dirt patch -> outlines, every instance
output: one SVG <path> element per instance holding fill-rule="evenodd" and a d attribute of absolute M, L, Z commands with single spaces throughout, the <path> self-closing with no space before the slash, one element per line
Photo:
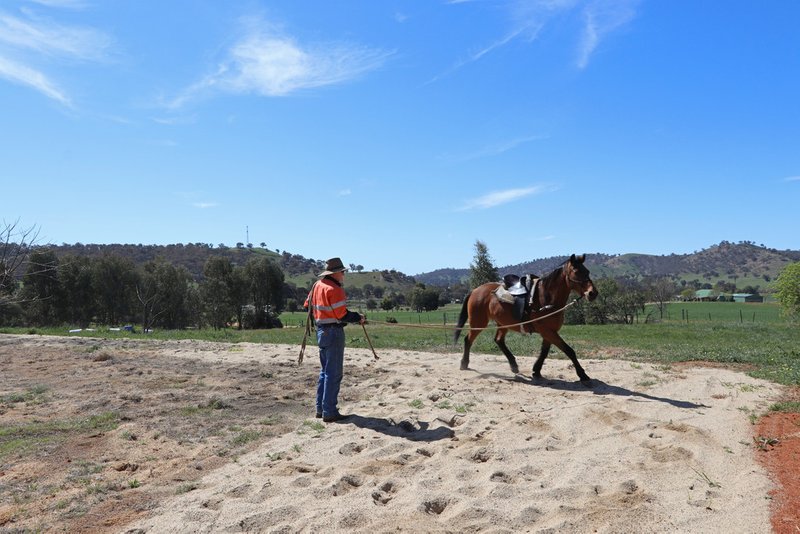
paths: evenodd
<path fill-rule="evenodd" d="M 800 414 L 776 412 L 761 417 L 754 438 L 759 450 L 758 459 L 769 471 L 774 479 L 780 486 L 770 493 L 773 500 L 772 513 L 772 526 L 775 534 L 795 534 L 800 531 Z M 786 398 L 796 402 L 800 399 L 800 390 L 796 390 Z"/>
<path fill-rule="evenodd" d="M 297 420 L 308 416 L 313 378 L 277 351 L 257 350 L 259 358 L 240 362 L 236 357 L 243 349 L 236 345 L 205 344 L 201 342 L 138 342 L 134 341 L 0 336 L 0 529 L 115 532 L 127 523 L 152 513 L 165 498 L 195 489 L 201 477 L 255 448 L 271 438 L 295 430 Z M 192 358 L 194 353 L 203 353 L 204 358 Z"/>
<path fill-rule="evenodd" d="M 108 532 L 161 531 L 182 524 L 180 532 L 239 530 L 321 531 L 330 526 L 361 532 L 389 529 L 427 531 L 504 529 L 602 532 L 648 530 L 768 530 L 770 502 L 775 532 L 795 532 L 800 522 L 798 414 L 771 414 L 752 427 L 748 416 L 762 413 L 783 389 L 726 369 L 674 368 L 608 360 L 583 362 L 596 381 L 593 390 L 580 385 L 565 360 L 548 361 L 543 382 L 510 374 L 504 357 L 477 355 L 469 372 L 458 372 L 458 356 L 383 350 L 379 366 L 368 351 L 347 350 L 347 370 L 340 398 L 344 410 L 357 413 L 348 423 L 323 426 L 314 418 L 313 399 L 317 370 L 313 361 L 296 366 L 298 347 L 177 341 L 173 342 L 0 335 L 0 531 Z M 755 458 L 769 470 L 770 481 Z"/>

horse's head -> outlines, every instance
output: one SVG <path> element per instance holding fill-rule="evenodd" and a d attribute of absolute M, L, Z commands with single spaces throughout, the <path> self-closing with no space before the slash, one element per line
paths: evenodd
<path fill-rule="evenodd" d="M 585 254 L 577 257 L 573 254 L 565 264 L 565 273 L 568 285 L 571 290 L 576 292 L 585 297 L 591 302 L 598 296 L 598 292 L 595 288 L 591 279 L 589 270 L 584 266 Z"/>

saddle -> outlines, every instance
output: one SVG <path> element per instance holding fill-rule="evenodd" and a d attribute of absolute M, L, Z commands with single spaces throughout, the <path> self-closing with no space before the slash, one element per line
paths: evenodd
<path fill-rule="evenodd" d="M 531 274 L 520 277 L 514 274 L 508 274 L 503 277 L 503 282 L 494 292 L 495 296 L 502 302 L 512 305 L 513 317 L 518 321 L 522 321 L 532 309 L 538 310 L 538 307 L 534 308 L 534 302 L 536 302 L 536 294 L 538 287 L 539 277 Z"/>

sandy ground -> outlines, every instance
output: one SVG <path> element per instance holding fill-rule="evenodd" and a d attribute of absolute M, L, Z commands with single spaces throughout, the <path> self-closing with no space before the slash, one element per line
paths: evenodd
<path fill-rule="evenodd" d="M 608 359 L 581 360 L 594 383 L 591 389 L 580 384 L 566 359 L 548 359 L 540 382 L 511 374 L 504 356 L 472 354 L 470 371 L 458 371 L 460 355 L 381 350 L 376 363 L 368 351 L 348 349 L 339 409 L 353 415 L 346 421 L 327 425 L 314 418 L 313 398 L 317 369 L 316 347 L 310 346 L 304 364 L 296 366 L 298 346 L 87 339 L 0 335 L 0 421 L 4 428 L 111 412 L 119 416 L 116 428 L 63 433 L 61 438 L 0 458 L 0 533 L 22 530 L 117 532 L 710 532 L 770 532 L 770 506 L 777 487 L 758 459 L 752 420 L 783 394 L 781 387 L 732 370 L 704 367 L 671 367 Z M 523 357 L 519 365 L 529 373 L 532 360 Z"/>

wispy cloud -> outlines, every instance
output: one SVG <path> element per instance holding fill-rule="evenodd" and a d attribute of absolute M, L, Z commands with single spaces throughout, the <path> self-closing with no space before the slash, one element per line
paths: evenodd
<path fill-rule="evenodd" d="M 303 44 L 259 20 L 249 20 L 244 34 L 226 53 L 226 57 L 211 74 L 184 90 L 178 97 L 167 103 L 168 107 L 180 107 L 188 101 L 208 93 L 219 92 L 238 94 L 254 94 L 271 97 L 285 96 L 301 90 L 344 83 L 355 79 L 382 66 L 393 52 L 345 42 L 326 42 Z"/>
<path fill-rule="evenodd" d="M 15 83 L 33 88 L 48 97 L 68 107 L 72 107 L 72 103 L 67 95 L 51 80 L 43 73 L 27 66 L 19 64 L 0 56 L 0 77 Z"/>
<path fill-rule="evenodd" d="M 341 190 L 338 192 L 338 196 L 348 196 L 352 194 L 352 190 L 350 189 L 343 189 L 345 190 Z"/>
<path fill-rule="evenodd" d="M 458 155 L 445 155 L 444 159 L 461 162 L 486 157 L 490 157 L 499 155 L 514 149 L 524 144 L 534 141 L 545 139 L 548 136 L 526 136 L 492 144 L 470 153 Z"/>
<path fill-rule="evenodd" d="M 46 66 L 54 59 L 65 59 L 71 61 L 98 61 L 105 60 L 112 41 L 107 35 L 92 28 L 64 25 L 42 17 L 32 10 L 22 9 L 22 17 L 0 10 L 0 78 L 35 89 L 44 95 L 68 107 L 72 107 L 71 99 L 46 70 Z M 78 8 L 84 4 L 80 2 L 58 1 L 51 0 L 37 2 L 47 6 Z"/>
<path fill-rule="evenodd" d="M 218 204 L 215 202 L 197 202 L 192 204 L 194 208 L 195 207 L 201 209 L 206 209 L 216 207 Z"/>
<path fill-rule="evenodd" d="M 91 28 L 64 25 L 42 18 L 30 11 L 23 11 L 28 15 L 26 19 L 0 12 L 0 42 L 18 49 L 28 50 L 48 56 L 57 56 L 86 61 L 95 61 L 105 59 L 112 40 L 105 34 Z"/>
<path fill-rule="evenodd" d="M 506 3 L 508 28 L 498 39 L 471 52 L 450 67 L 427 82 L 432 83 L 508 45 L 519 41 L 532 42 L 536 40 L 543 29 L 558 17 L 578 13 L 582 15 L 576 65 L 581 69 L 587 66 L 591 57 L 604 37 L 628 23 L 635 17 L 638 0 L 517 0 Z M 447 4 L 456 5 L 474 3 L 469 0 L 449 0 Z"/>
<path fill-rule="evenodd" d="M 77 9 L 82 9 L 88 6 L 88 2 L 85 0 L 29 0 L 31 2 L 45 6 L 58 8 Z"/>
<path fill-rule="evenodd" d="M 789 182 L 794 181 L 800 181 L 800 176 L 792 176 L 784 178 L 786 179 L 783 180 Z"/>
<path fill-rule="evenodd" d="M 525 197 L 554 190 L 553 186 L 537 185 L 532 187 L 510 189 L 492 192 L 477 198 L 467 200 L 463 206 L 457 209 L 457 211 L 480 210 L 492 208 L 518 200 Z"/>
<path fill-rule="evenodd" d="M 167 126 L 179 125 L 194 124 L 197 122 L 197 117 L 194 115 L 187 116 L 182 116 L 160 117 L 152 117 L 151 120 L 156 123 Z"/>
<path fill-rule="evenodd" d="M 521 34 L 526 28 L 520 28 L 512 31 L 503 37 L 487 46 L 481 48 L 476 51 L 469 53 L 467 57 L 459 60 L 446 70 L 430 79 L 426 84 L 430 84 L 450 75 L 463 67 L 480 59 L 496 49 L 506 45 Z"/>
<path fill-rule="evenodd" d="M 627 24 L 635 17 L 638 0 L 596 0 L 589 3 L 583 11 L 584 23 L 581 41 L 579 47 L 577 64 L 578 68 L 583 69 L 587 66 L 592 55 L 604 37 Z"/>

